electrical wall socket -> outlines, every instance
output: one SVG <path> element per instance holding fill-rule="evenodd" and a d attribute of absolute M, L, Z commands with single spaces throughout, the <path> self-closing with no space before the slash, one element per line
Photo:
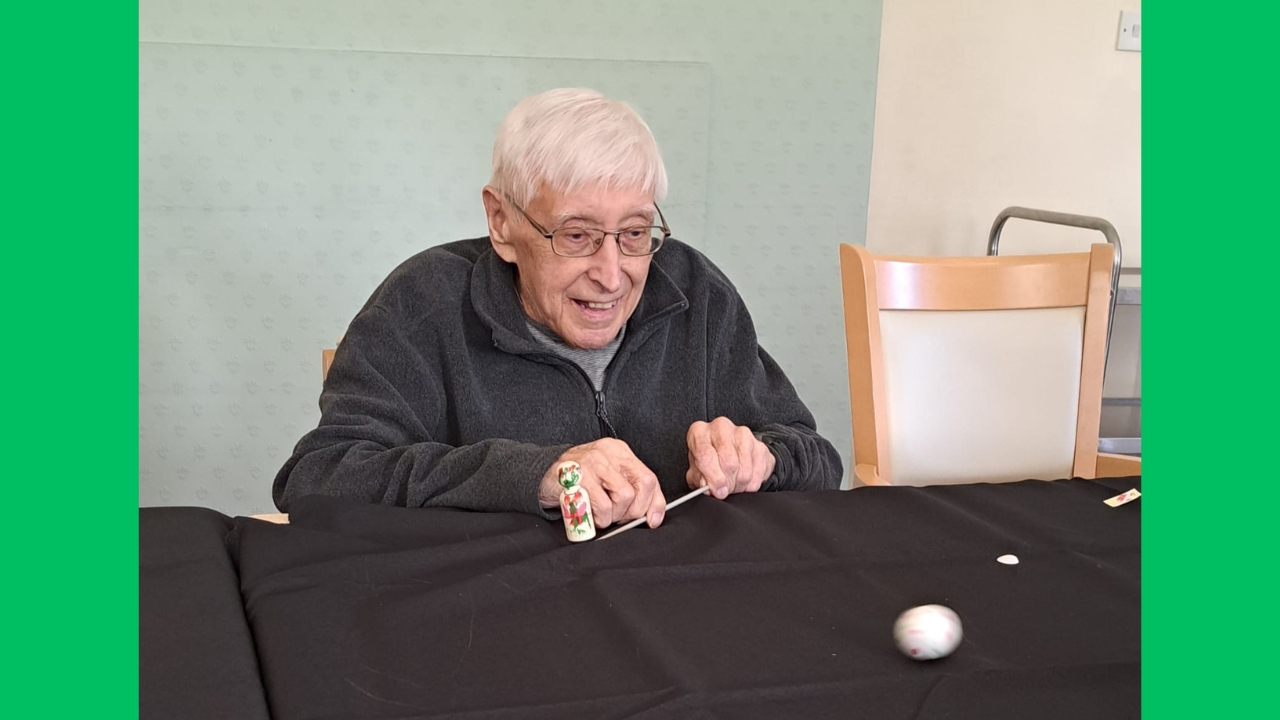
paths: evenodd
<path fill-rule="evenodd" d="M 1117 41 L 1117 50 L 1141 52 L 1141 12 L 1122 12 Z"/>

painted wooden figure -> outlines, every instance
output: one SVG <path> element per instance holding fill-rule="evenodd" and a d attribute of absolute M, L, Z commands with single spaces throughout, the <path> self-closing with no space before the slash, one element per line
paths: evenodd
<path fill-rule="evenodd" d="M 581 477 L 580 466 L 575 462 L 569 461 L 561 464 L 558 469 L 560 483 L 563 488 L 560 503 L 563 518 L 568 539 L 573 542 L 589 540 L 595 537 L 596 533 L 591 513 L 589 497 L 581 487 Z"/>

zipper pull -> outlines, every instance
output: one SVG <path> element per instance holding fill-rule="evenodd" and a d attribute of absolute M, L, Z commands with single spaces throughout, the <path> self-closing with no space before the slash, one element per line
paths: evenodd
<path fill-rule="evenodd" d="M 608 419 L 607 412 L 605 405 L 605 397 L 603 391 L 598 391 L 595 393 L 596 403 L 596 411 L 602 427 L 603 432 L 614 438 L 619 437 Z"/>

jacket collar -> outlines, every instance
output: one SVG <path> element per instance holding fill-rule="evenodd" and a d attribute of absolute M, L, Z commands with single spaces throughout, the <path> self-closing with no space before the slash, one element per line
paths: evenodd
<path fill-rule="evenodd" d="M 544 351 L 531 336 L 525 323 L 526 315 L 516 292 L 515 265 L 502 260 L 490 246 L 478 257 L 472 270 L 470 292 L 473 307 L 480 318 L 491 331 L 495 346 L 507 352 L 518 353 L 539 353 Z M 624 344 L 632 343 L 648 335 L 660 321 L 687 309 L 690 302 L 667 272 L 657 262 L 652 262 L 641 299 L 628 322 Z"/>

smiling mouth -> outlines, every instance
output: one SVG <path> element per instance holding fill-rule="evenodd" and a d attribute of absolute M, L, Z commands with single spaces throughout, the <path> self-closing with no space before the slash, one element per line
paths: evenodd
<path fill-rule="evenodd" d="M 607 302 L 593 302 L 575 299 L 575 302 L 586 308 L 594 310 L 608 310 L 617 305 L 618 300 L 615 300 Z"/>

